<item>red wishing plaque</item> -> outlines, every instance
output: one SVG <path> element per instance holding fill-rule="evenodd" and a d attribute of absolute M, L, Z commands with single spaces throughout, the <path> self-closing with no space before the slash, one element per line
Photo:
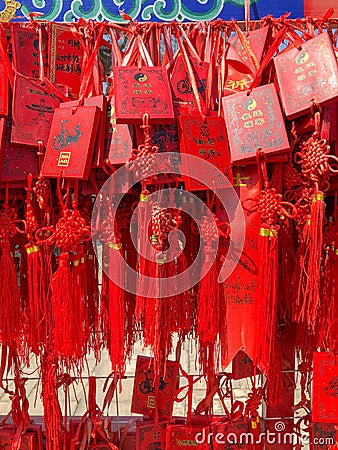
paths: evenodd
<path fill-rule="evenodd" d="M 329 35 L 325 32 L 302 44 L 301 50 L 294 48 L 276 56 L 274 60 L 280 90 L 280 94 L 286 116 L 291 119 L 302 114 L 310 109 L 312 101 L 319 103 L 324 103 L 338 97 L 338 70 L 337 61 Z"/>
<path fill-rule="evenodd" d="M 11 26 L 12 48 L 13 56 L 13 65 L 16 71 L 25 76 L 35 78 L 39 78 L 39 39 L 37 31 L 33 28 L 28 28 L 27 26 L 16 23 L 12 23 Z M 48 37 L 45 28 L 42 28 L 42 50 L 44 70 L 48 67 L 47 57 Z"/>
<path fill-rule="evenodd" d="M 238 70 L 229 63 L 228 68 L 228 74 L 224 91 L 225 96 L 240 92 L 247 92 L 254 78 L 250 70 L 246 72 L 242 72 Z"/>
<path fill-rule="evenodd" d="M 180 153 L 180 147 L 178 127 L 177 127 L 176 123 L 167 124 L 159 123 L 154 123 L 151 127 L 149 131 L 153 145 L 157 146 L 159 153 Z M 166 162 L 168 169 L 165 173 L 157 174 L 157 178 L 152 182 L 155 184 L 171 183 L 177 181 L 180 177 L 179 167 L 180 163 L 179 156 L 178 158 L 168 155 Z M 137 127 L 136 135 L 137 145 L 144 143 L 144 134 L 141 128 Z M 171 171 L 171 173 L 167 172 Z"/>
<path fill-rule="evenodd" d="M 4 147 L 1 170 L 1 182 L 9 182 L 26 181 L 28 173 L 32 173 L 33 177 L 37 177 L 39 173 L 37 150 L 36 148 L 27 147 L 11 144 L 7 142 Z"/>
<path fill-rule="evenodd" d="M 276 90 L 273 84 L 270 84 L 253 89 L 249 97 L 246 93 L 227 96 L 222 99 L 223 103 L 224 113 L 230 146 L 231 158 L 233 162 L 247 160 L 251 158 L 255 158 L 257 149 L 261 148 L 268 155 L 274 154 L 284 151 L 289 148 L 289 145 L 282 114 Z"/>
<path fill-rule="evenodd" d="M 91 166 L 94 167 L 102 167 L 104 159 L 105 134 L 106 124 L 106 120 L 107 98 L 103 95 L 98 95 L 100 96 L 95 96 L 84 99 L 84 106 L 97 106 L 100 110 L 100 114 L 97 137 L 94 148 L 93 160 Z M 65 102 L 60 104 L 60 108 L 72 108 L 78 104 L 78 101 L 72 101 L 70 102 Z"/>
<path fill-rule="evenodd" d="M 40 140 L 46 145 L 48 139 L 54 112 L 56 108 L 60 105 L 61 100 L 58 96 L 57 91 L 52 90 L 47 86 L 36 80 L 19 75 L 15 75 L 12 120 L 12 127 L 11 140 L 13 143 L 37 146 L 37 142 Z"/>
<path fill-rule="evenodd" d="M 59 108 L 55 110 L 51 130 L 46 149 L 46 152 L 41 172 L 43 176 L 50 177 L 57 177 L 61 174 L 65 178 L 88 179 L 95 141 L 97 133 L 100 113 L 98 106 L 83 106 L 77 108 L 74 112 L 68 109 L 63 109 Z"/>
<path fill-rule="evenodd" d="M 5 116 L 8 114 L 8 77 L 5 68 L 4 62 L 0 59 L 0 115 Z"/>
<path fill-rule="evenodd" d="M 334 355 L 323 352 L 315 352 L 313 359 L 313 376 L 312 399 L 312 417 L 315 422 L 325 422 L 338 423 L 338 359 Z"/>
<path fill-rule="evenodd" d="M 79 41 L 75 36 L 67 25 L 62 25 L 54 23 L 50 23 L 50 39 L 48 43 L 49 50 L 48 54 L 49 64 L 49 77 L 51 82 L 65 85 L 69 87 L 69 96 L 74 99 L 78 98 L 80 88 L 81 74 L 81 67 L 83 59 L 83 50 Z"/>
<path fill-rule="evenodd" d="M 21 436 L 21 444 L 18 450 L 42 450 L 42 446 L 38 445 L 39 443 L 36 433 L 27 431 L 26 433 Z M 2 428 L 0 431 L 0 449 L 12 449 L 13 440 L 14 434 L 14 429 L 8 428 Z"/>
<path fill-rule="evenodd" d="M 172 361 L 167 361 L 166 366 L 165 377 L 160 377 L 157 394 L 158 402 L 156 406 L 155 388 L 153 365 L 153 359 L 142 356 L 138 356 L 136 366 L 132 401 L 131 412 L 141 414 L 148 416 L 153 416 L 156 407 L 160 418 L 167 419 L 171 419 L 179 371 L 179 364 Z"/>
<path fill-rule="evenodd" d="M 117 124 L 116 119 L 114 102 L 113 100 L 107 105 L 106 120 L 105 143 L 105 159 L 108 159 L 110 164 L 125 164 L 131 155 L 131 151 L 133 147 L 131 126 L 124 124 Z"/>
<path fill-rule="evenodd" d="M 167 423 L 160 423 L 157 425 L 152 424 L 144 425 L 137 423 L 136 433 L 136 437 L 137 441 L 136 450 L 166 450 L 166 433 Z"/>
<path fill-rule="evenodd" d="M 170 81 L 173 94 L 173 102 L 174 108 L 178 115 L 183 114 L 189 114 L 193 112 L 199 114 L 197 103 L 184 61 L 183 57 L 179 56 L 176 60 Z M 195 59 L 191 57 L 190 62 L 193 69 L 193 73 L 200 96 L 201 102 L 205 102 L 209 64 L 202 62 L 201 64 Z"/>
<path fill-rule="evenodd" d="M 224 121 L 221 117 L 209 116 L 204 119 L 196 116 L 184 117 L 180 117 L 180 125 L 182 133 L 181 148 L 181 152 L 196 156 L 206 161 L 215 166 L 232 182 L 232 177 L 230 157 Z M 190 190 L 196 190 L 205 189 L 204 185 L 193 178 L 192 172 L 190 177 L 186 179 L 186 187 Z M 223 176 L 214 181 L 217 188 L 228 187 L 228 184 L 224 184 Z M 189 174 L 189 160 L 186 169 Z M 184 162 L 184 158 L 181 160 Z"/>
<path fill-rule="evenodd" d="M 1 182 L 18 182 L 27 181 L 27 173 L 32 173 L 33 177 L 38 176 L 39 172 L 37 148 L 27 147 L 20 145 L 10 144 L 11 122 L 11 117 L 9 116 L 7 120 L 3 118 L 0 120 L 1 130 L 0 128 L 1 138 L 1 171 L 0 178 Z"/>
<path fill-rule="evenodd" d="M 126 121 L 140 121 L 145 113 L 149 114 L 150 119 L 173 119 L 174 117 L 172 102 L 168 79 L 166 71 L 164 67 L 119 67 L 114 67 L 114 91 L 116 118 L 118 123 L 123 123 Z"/>
<path fill-rule="evenodd" d="M 209 450 L 208 436 L 209 432 L 209 428 L 204 429 L 203 425 L 167 425 L 167 439 L 166 450 L 180 450 L 183 448 L 191 448 L 203 450 Z"/>
<path fill-rule="evenodd" d="M 264 52 L 269 31 L 269 27 L 267 26 L 253 31 L 250 31 L 248 36 L 245 36 L 247 42 L 248 42 L 250 49 L 253 53 L 260 64 Z M 238 36 L 236 34 L 234 37 L 230 38 L 229 43 L 236 51 L 241 58 L 243 62 L 245 62 L 252 71 L 256 70 L 255 69 L 249 57 L 248 53 L 243 46 Z"/>
<path fill-rule="evenodd" d="M 248 423 L 244 422 L 243 419 L 239 419 L 231 422 L 225 420 L 211 423 L 212 439 L 213 449 L 216 450 L 231 449 L 250 448 L 248 443 L 246 447 L 246 442 L 251 442 L 245 440 L 245 436 L 249 434 L 249 427 Z"/>
<path fill-rule="evenodd" d="M 251 377 L 260 372 L 254 365 L 251 359 L 244 351 L 240 350 L 235 356 L 232 361 L 232 375 L 233 379 L 237 380 L 242 379 L 247 377 Z"/>

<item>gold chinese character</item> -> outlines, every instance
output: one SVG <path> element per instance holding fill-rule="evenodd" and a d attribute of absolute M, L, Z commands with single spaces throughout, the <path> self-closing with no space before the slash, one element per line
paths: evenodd
<path fill-rule="evenodd" d="M 141 94 L 141 90 L 134 90 L 133 93 L 136 94 Z"/>
<path fill-rule="evenodd" d="M 237 173 L 234 179 L 234 186 L 244 187 L 247 185 L 241 181 L 245 181 L 249 180 L 249 177 L 242 177 L 241 178 L 240 173 Z"/>
<path fill-rule="evenodd" d="M 266 122 L 265 121 L 263 118 L 259 118 L 255 120 L 255 125 L 261 126 L 262 125 Z"/>
<path fill-rule="evenodd" d="M 302 81 L 307 77 L 305 75 L 301 75 L 297 77 L 297 81 Z"/>
<path fill-rule="evenodd" d="M 253 117 L 258 117 L 263 116 L 263 114 L 262 110 L 255 110 L 257 111 L 253 111 Z"/>
<path fill-rule="evenodd" d="M 153 396 L 148 396 L 147 407 L 153 409 L 156 407 L 155 397 Z"/>
<path fill-rule="evenodd" d="M 308 72 L 308 76 L 310 77 L 311 76 L 316 75 L 317 71 L 316 69 L 312 69 L 312 70 Z"/>
<path fill-rule="evenodd" d="M 254 126 L 254 124 L 252 120 L 245 122 L 244 123 L 244 127 L 246 128 L 250 128 Z"/>
<path fill-rule="evenodd" d="M 247 120 L 252 118 L 251 113 L 247 112 L 248 113 L 244 113 L 241 117 L 242 120 Z"/>
<path fill-rule="evenodd" d="M 312 61 L 306 64 L 306 68 L 309 68 L 315 66 L 315 63 Z"/>

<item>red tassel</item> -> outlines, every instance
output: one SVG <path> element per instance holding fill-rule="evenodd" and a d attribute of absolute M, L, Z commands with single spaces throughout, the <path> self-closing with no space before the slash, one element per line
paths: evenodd
<path fill-rule="evenodd" d="M 87 321 L 90 333 L 90 345 L 94 350 L 95 356 L 98 361 L 99 357 L 99 352 L 101 345 L 99 322 L 99 290 L 98 267 L 98 262 L 93 250 L 92 245 L 90 244 L 87 258 L 85 266 L 86 270 L 85 278 L 87 283 L 86 288 L 87 295 L 86 298 L 85 310 L 87 311 Z"/>
<path fill-rule="evenodd" d="M 223 285 L 218 282 L 219 269 L 218 264 L 219 259 L 212 245 L 213 241 L 218 240 L 220 234 L 218 228 L 210 221 L 205 216 L 202 220 L 202 228 L 201 235 L 205 242 L 204 249 L 204 261 L 201 273 L 203 277 L 199 284 L 197 326 L 197 330 L 199 339 L 200 355 L 200 363 L 203 373 L 212 375 L 218 371 L 219 357 L 217 346 L 217 341 L 220 331 L 221 326 L 220 321 L 220 311 L 224 302 L 224 290 Z M 206 273 L 208 267 L 211 269 Z"/>
<path fill-rule="evenodd" d="M 32 244 L 25 245 L 27 256 L 27 288 L 28 292 L 27 317 L 27 322 L 25 326 L 27 331 L 27 339 L 29 347 L 37 356 L 42 348 L 46 348 L 48 341 L 48 337 L 51 326 L 51 300 L 50 291 L 51 269 L 51 251 L 49 245 L 41 243 L 39 246 Z"/>
<path fill-rule="evenodd" d="M 110 359 L 112 366 L 112 371 L 116 372 L 116 371 L 123 375 L 125 370 L 125 292 L 122 286 L 124 286 L 124 262 L 122 244 L 118 241 L 114 243 L 108 243 L 109 267 L 109 272 L 114 274 L 114 279 L 117 275 L 119 284 L 115 284 L 110 278 L 108 282 L 108 312 L 109 323 L 108 328 L 109 332 L 108 337 Z M 119 252 L 122 259 L 118 259 L 114 258 L 114 252 Z"/>
<path fill-rule="evenodd" d="M 257 359 L 256 363 L 266 374 L 270 373 L 270 361 L 272 360 L 275 343 L 276 333 L 278 289 L 278 237 L 277 230 L 273 228 L 262 226 L 260 230 L 260 236 L 258 241 L 259 255 L 258 292 L 257 298 L 259 303 L 257 307 L 260 312 L 259 317 L 259 322 L 260 338 L 257 347 L 256 355 Z"/>
<path fill-rule="evenodd" d="M 55 359 L 52 355 L 44 355 L 42 358 L 41 374 L 42 382 L 42 398 L 44 409 L 44 423 L 46 430 L 46 450 L 60 450 L 63 439 L 62 436 L 62 413 L 58 399 L 57 384 L 57 363 Z"/>
<path fill-rule="evenodd" d="M 85 352 L 85 338 L 83 318 L 84 314 L 81 287 L 77 280 L 73 278 L 69 265 L 69 256 L 68 252 L 62 252 L 59 258 L 59 267 L 51 279 L 54 327 L 54 344 L 55 354 L 64 358 L 69 361 L 72 359 L 77 360 L 81 358 Z"/>
<path fill-rule="evenodd" d="M 17 274 L 14 265 L 14 261 L 10 254 L 10 242 L 1 240 L 0 245 L 0 326 L 0 336 L 1 342 L 10 345 L 18 340 L 21 326 L 20 295 Z"/>
<path fill-rule="evenodd" d="M 307 309 L 306 314 L 307 323 L 311 330 L 314 331 L 320 300 L 320 277 L 323 248 L 323 229 L 325 214 L 325 209 L 324 194 L 318 191 L 312 199 L 311 212 L 311 220 L 309 230 L 309 246 L 308 250 L 309 254 L 308 265 L 308 276 L 305 291 L 305 301 Z"/>

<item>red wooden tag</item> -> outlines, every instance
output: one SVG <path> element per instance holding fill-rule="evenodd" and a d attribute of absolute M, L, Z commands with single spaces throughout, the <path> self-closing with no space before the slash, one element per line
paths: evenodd
<path fill-rule="evenodd" d="M 303 44 L 301 50 L 294 48 L 278 55 L 274 59 L 282 103 L 287 117 L 293 118 L 309 110 L 313 100 L 318 103 L 325 103 L 338 97 L 338 67 L 331 40 L 328 33 L 324 32 L 318 36 L 311 39 Z"/>
<path fill-rule="evenodd" d="M 42 426 L 37 424 L 33 424 L 31 423 L 27 429 L 28 433 L 29 432 L 35 433 L 35 441 L 36 447 L 33 447 L 37 450 L 43 450 L 43 441 L 42 430 Z"/>
<path fill-rule="evenodd" d="M 74 99 L 78 98 L 80 88 L 81 74 L 81 66 L 83 59 L 83 50 L 80 43 L 76 38 L 70 29 L 69 26 L 51 23 L 50 28 L 51 26 L 50 38 L 48 43 L 49 49 L 48 55 L 49 63 L 49 77 L 51 82 L 52 82 L 69 86 L 69 96 Z"/>
<path fill-rule="evenodd" d="M 100 419 L 100 421 L 95 423 L 96 428 L 95 431 L 95 437 L 89 433 L 93 430 L 93 424 L 87 421 L 82 421 L 79 419 L 73 419 L 73 418 L 69 420 L 69 443 L 67 448 L 72 448 L 72 450 L 78 450 L 82 449 L 84 444 L 87 444 L 88 449 L 94 448 L 93 449 L 107 450 L 111 449 L 106 441 L 102 438 L 97 430 L 99 428 L 106 431 L 108 435 L 111 431 L 111 422 L 105 423 L 105 419 Z M 76 437 L 78 441 L 75 445 Z M 70 444 L 73 439 L 73 445 Z"/>
<path fill-rule="evenodd" d="M 102 167 L 104 159 L 105 132 L 106 126 L 106 120 L 107 98 L 103 94 L 98 96 L 90 97 L 84 99 L 84 106 L 97 106 L 100 110 L 100 114 L 97 137 L 94 148 L 94 152 L 91 166 L 95 168 L 96 167 Z M 78 105 L 78 101 L 72 101 L 70 102 L 65 102 L 60 104 L 60 108 L 72 108 Z"/>
<path fill-rule="evenodd" d="M 174 115 L 171 96 L 167 74 L 164 67 L 119 67 L 114 67 L 114 90 L 115 106 L 117 123 L 124 123 L 128 121 L 140 121 L 145 113 L 149 114 L 150 119 L 173 119 Z"/>
<path fill-rule="evenodd" d="M 26 431 L 21 437 L 21 441 L 20 450 L 42 450 L 42 447 L 38 446 L 37 438 L 35 432 L 30 432 Z M 12 447 L 14 434 L 15 434 L 14 428 L 7 427 L 9 428 L 4 428 L 0 429 L 0 449 L 10 449 L 14 447 Z"/>
<path fill-rule="evenodd" d="M 39 173 L 37 148 L 27 147 L 20 145 L 10 144 L 11 124 L 11 117 L 9 116 L 6 123 L 6 119 L 0 119 L 1 129 L 1 172 L 0 179 L 2 183 L 11 182 L 26 182 L 28 173 L 32 173 L 33 177 L 37 177 Z M 5 129 L 4 128 L 5 122 L 6 124 Z"/>
<path fill-rule="evenodd" d="M 254 355 L 255 344 L 257 332 L 258 315 L 257 304 L 257 291 L 258 269 L 256 265 L 259 257 L 258 247 L 257 245 L 260 227 L 260 217 L 257 212 L 249 213 L 244 210 L 246 235 L 242 255 L 235 269 L 224 283 L 224 289 L 227 306 L 228 342 L 228 349 L 227 358 L 223 358 L 222 363 L 222 367 L 227 367 L 239 350 L 243 349 L 248 356 L 252 358 Z M 259 193 L 259 187 L 257 169 L 254 165 L 244 167 L 234 167 L 233 171 L 234 185 L 241 202 L 249 197 L 255 198 Z"/>
<path fill-rule="evenodd" d="M 236 449 L 245 448 L 246 441 L 242 438 L 249 432 L 249 425 L 242 420 L 244 419 L 240 419 L 232 422 L 226 421 L 228 422 L 220 421 L 212 423 L 211 424 L 213 450 L 222 450 L 227 448 Z"/>
<path fill-rule="evenodd" d="M 179 119 L 182 133 L 181 148 L 181 152 L 196 156 L 214 165 L 232 182 L 232 176 L 229 151 L 224 123 L 222 118 L 214 116 L 209 116 L 204 119 L 199 116 L 181 117 Z M 204 185 L 193 178 L 192 172 L 190 177 L 186 179 L 186 187 L 190 190 L 196 190 L 205 189 Z M 216 188 L 229 187 L 222 182 L 222 176 L 215 182 Z M 189 174 L 189 161 L 186 168 Z M 184 165 L 184 157 L 182 161 Z"/>
<path fill-rule="evenodd" d="M 15 76 L 13 103 L 13 111 L 11 140 L 13 143 L 37 146 L 37 142 L 40 140 L 46 145 L 48 139 L 54 111 L 60 105 L 61 101 L 56 92 L 36 80 L 19 75 Z"/>
<path fill-rule="evenodd" d="M 228 74 L 224 91 L 225 96 L 233 94 L 239 92 L 247 92 L 254 78 L 250 71 L 246 72 L 242 72 L 238 70 L 229 63 L 228 68 Z"/>
<path fill-rule="evenodd" d="M 233 379 L 237 380 L 253 376 L 256 374 L 260 373 L 258 369 L 254 365 L 252 361 L 248 355 L 244 351 L 240 350 L 233 359 L 232 364 L 232 375 Z"/>
<path fill-rule="evenodd" d="M 178 379 L 179 367 L 178 363 L 171 361 L 167 361 L 166 365 L 165 378 L 161 377 L 159 384 L 159 389 L 157 394 L 158 398 L 158 406 L 156 403 L 154 389 L 154 381 L 153 360 L 150 358 L 138 355 L 136 365 L 132 401 L 131 412 L 141 414 L 148 416 L 153 416 L 157 405 L 159 417 L 165 419 L 171 419 L 176 389 Z"/>
<path fill-rule="evenodd" d="M 6 72 L 4 63 L 0 58 L 0 115 L 5 116 L 8 114 L 8 79 L 7 72 Z"/>
<path fill-rule="evenodd" d="M 167 437 L 166 450 L 180 450 L 183 448 L 188 448 L 193 447 L 194 449 L 207 450 L 209 449 L 208 438 L 208 433 L 202 425 L 167 425 Z M 206 439 L 203 437 L 206 436 Z"/>
<path fill-rule="evenodd" d="M 338 362 L 337 357 L 331 354 L 323 352 L 315 352 L 313 359 L 313 376 L 312 399 L 312 417 L 315 422 L 323 422 L 338 423 Z"/>
<path fill-rule="evenodd" d="M 253 89 L 250 97 L 245 93 L 223 97 L 223 104 L 226 127 L 227 127 L 232 162 L 249 160 L 251 158 L 255 158 L 257 149 L 261 148 L 265 153 L 269 155 L 284 151 L 289 148 L 289 145 L 282 114 L 277 94 L 273 84 L 269 84 Z"/>
<path fill-rule="evenodd" d="M 90 165 L 92 158 L 95 140 L 97 134 L 100 111 L 97 106 L 83 106 L 77 108 L 75 112 L 65 109 L 59 108 L 55 110 L 51 130 L 46 149 L 46 152 L 41 172 L 43 176 L 50 177 L 57 177 L 61 174 L 65 178 L 87 179 L 89 175 Z"/>
<path fill-rule="evenodd" d="M 10 132 L 9 125 L 7 127 L 7 119 L 5 118 L 0 118 L 0 164 L 2 163 L 6 136 L 7 130 Z"/>
<path fill-rule="evenodd" d="M 110 164 L 125 164 L 130 157 L 133 146 L 132 137 L 132 130 L 131 126 L 124 124 L 117 124 L 115 112 L 114 99 L 107 106 L 105 140 L 105 155 L 104 159 L 108 159 Z"/>
<path fill-rule="evenodd" d="M 196 100 L 183 58 L 180 54 L 176 59 L 170 82 L 173 94 L 173 103 L 176 114 L 179 115 L 183 114 L 188 115 L 192 113 L 199 114 Z M 204 104 L 206 97 L 208 70 L 209 66 L 208 63 L 202 62 L 201 64 L 194 58 L 190 58 L 190 62 L 192 66 L 197 88 L 200 95 L 201 101 Z"/>
<path fill-rule="evenodd" d="M 28 77 L 39 78 L 39 39 L 37 31 L 33 28 L 29 28 L 26 24 L 12 23 L 11 26 L 12 48 L 13 56 L 13 66 L 17 72 Z M 42 52 L 44 69 L 48 67 L 47 56 L 48 37 L 45 28 L 42 28 Z"/>
<path fill-rule="evenodd" d="M 338 113 L 338 102 L 333 102 L 323 108 L 322 121 L 321 134 L 321 138 L 327 140 L 331 143 L 337 141 L 338 137 L 338 125 L 337 121 Z"/>
<path fill-rule="evenodd" d="M 267 26 L 262 28 L 250 31 L 248 36 L 245 36 L 249 44 L 251 50 L 254 54 L 258 62 L 260 63 L 264 52 L 269 31 L 269 27 Z M 255 69 L 251 61 L 238 36 L 236 35 L 229 40 L 230 45 L 234 48 L 245 64 L 246 64 L 254 73 Z"/>
<path fill-rule="evenodd" d="M 179 153 L 180 151 L 179 133 L 176 123 L 168 124 L 158 123 L 154 123 L 151 127 L 149 131 L 152 140 L 152 144 L 158 147 L 159 153 Z M 180 179 L 180 174 L 179 169 L 180 161 L 174 160 L 170 157 L 165 161 L 174 173 L 170 174 L 166 173 L 158 174 L 156 180 L 152 180 L 152 184 L 172 183 Z M 140 127 L 136 127 L 136 137 L 138 146 L 144 142 L 144 133 Z"/>
<path fill-rule="evenodd" d="M 141 425 L 137 423 L 136 433 L 137 437 L 137 441 L 136 450 L 155 450 L 153 449 L 162 450 L 166 450 L 166 431 L 167 423 L 159 423 L 158 425 L 150 424 L 145 425 Z"/>

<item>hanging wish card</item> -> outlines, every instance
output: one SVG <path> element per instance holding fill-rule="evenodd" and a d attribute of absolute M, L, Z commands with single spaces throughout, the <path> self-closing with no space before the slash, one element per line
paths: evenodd
<path fill-rule="evenodd" d="M 173 119 L 174 115 L 171 96 L 167 74 L 164 67 L 120 67 L 118 66 L 114 68 L 114 91 L 116 118 L 118 123 L 123 123 L 133 121 L 140 122 L 146 112 L 149 116 L 150 120 L 155 119 Z"/>
<path fill-rule="evenodd" d="M 90 165 L 92 158 L 96 136 L 98 129 L 100 110 L 97 106 L 83 106 L 72 110 L 59 108 L 55 110 L 51 130 L 46 149 L 46 152 L 41 172 L 44 177 L 57 177 L 60 175 L 65 178 L 87 179 L 89 175 Z"/>
<path fill-rule="evenodd" d="M 173 103 L 175 111 L 178 115 L 182 114 L 187 115 L 192 113 L 199 114 L 196 98 L 194 94 L 191 82 L 182 56 L 179 56 L 176 60 L 170 82 L 173 94 Z M 190 62 L 193 69 L 193 74 L 195 79 L 201 102 L 205 103 L 209 65 L 208 63 L 202 62 L 200 63 L 195 59 L 191 57 Z"/>
<path fill-rule="evenodd" d="M 109 164 L 125 164 L 130 157 L 133 146 L 132 137 L 132 126 L 125 124 L 117 124 L 116 120 L 114 100 L 112 99 L 110 103 L 107 105 L 105 139 L 105 154 L 104 159 L 108 160 Z"/>
<path fill-rule="evenodd" d="M 303 114 L 309 110 L 313 101 L 319 104 L 324 104 L 331 100 L 338 99 L 338 68 L 337 61 L 329 34 L 325 32 L 317 36 L 302 44 L 301 49 L 295 48 L 284 52 L 276 56 L 274 60 L 280 91 L 280 95 L 286 116 L 290 119 Z"/>
<path fill-rule="evenodd" d="M 48 139 L 53 116 L 55 109 L 59 107 L 61 100 L 56 89 L 53 89 L 37 80 L 17 74 L 15 77 L 12 112 L 12 125 L 11 142 L 18 144 L 22 144 L 36 146 L 39 140 L 46 144 Z"/>
<path fill-rule="evenodd" d="M 84 99 L 84 106 L 97 106 L 100 110 L 100 116 L 97 136 L 94 148 L 93 160 L 91 166 L 95 168 L 96 167 L 102 167 L 104 159 L 105 134 L 106 124 L 106 119 L 107 99 L 105 95 L 98 95 L 100 96 L 95 96 Z M 71 101 L 69 102 L 65 102 L 60 104 L 60 108 L 72 108 L 78 104 L 78 101 Z"/>
<path fill-rule="evenodd" d="M 315 352 L 313 358 L 313 376 L 312 399 L 312 417 L 315 422 L 321 422 L 338 423 L 338 360 L 336 355 L 323 352 Z"/>
<path fill-rule="evenodd" d="M 17 72 L 28 77 L 37 78 L 39 77 L 39 38 L 37 30 L 33 28 L 29 28 L 26 24 L 12 23 L 11 26 L 12 48 L 13 56 L 13 66 Z M 47 57 L 48 37 L 45 27 L 42 27 L 42 48 L 41 48 L 43 60 L 44 71 L 47 69 L 48 63 Z"/>
<path fill-rule="evenodd" d="M 232 162 L 249 160 L 255 158 L 257 149 L 261 148 L 268 155 L 280 153 L 289 149 L 289 144 L 284 124 L 284 121 L 276 90 L 273 84 L 269 84 L 253 89 L 250 95 L 245 93 L 236 94 L 222 98 L 226 126 L 228 135 Z"/>
<path fill-rule="evenodd" d="M 1 162 L 0 181 L 4 183 L 9 182 L 26 182 L 28 173 L 32 173 L 33 177 L 37 177 L 39 173 L 38 157 L 36 148 L 13 144 L 10 143 L 11 125 L 11 118 L 9 115 L 8 119 L 2 118 L 0 120 L 1 152 Z"/>
<path fill-rule="evenodd" d="M 187 154 L 196 156 L 206 161 L 215 166 L 232 182 L 232 176 L 229 150 L 224 122 L 222 118 L 215 116 L 209 116 L 203 119 L 201 116 L 195 116 L 183 117 L 180 117 L 180 124 L 182 136 L 181 143 L 181 152 Z M 190 177 L 185 179 L 187 190 L 196 190 L 205 189 L 205 186 L 194 178 L 194 174 L 192 172 Z M 215 181 L 215 187 L 220 188 L 229 186 L 221 183 L 225 177 L 221 177 Z M 189 161 L 186 165 L 186 170 L 189 174 Z M 185 164 L 185 158 L 182 156 L 182 163 Z M 202 174 L 197 174 L 197 178 Z"/>
<path fill-rule="evenodd" d="M 166 173 L 158 173 L 156 180 L 151 181 L 153 184 L 172 183 L 177 182 L 180 177 L 180 166 L 181 162 L 179 156 L 169 155 L 169 153 L 180 153 L 180 147 L 178 127 L 176 123 L 154 123 L 149 130 L 150 137 L 153 145 L 158 147 L 158 153 L 168 153 L 168 157 L 166 160 L 166 164 L 169 170 L 163 171 Z M 144 140 L 144 134 L 141 127 L 136 127 L 136 137 L 137 145 L 143 144 Z M 163 159 L 164 155 L 162 155 Z"/>
<path fill-rule="evenodd" d="M 0 115 L 3 116 L 7 116 L 8 112 L 8 78 L 7 74 L 3 60 L 0 59 Z"/>
<path fill-rule="evenodd" d="M 160 423 L 156 425 L 152 423 L 145 424 L 141 424 L 137 423 L 136 432 L 137 443 L 136 450 L 155 450 L 153 449 L 162 450 L 166 450 L 166 432 L 167 422 L 164 423 Z"/>
<path fill-rule="evenodd" d="M 232 46 L 229 46 L 228 51 L 226 57 L 227 70 L 227 74 L 224 89 L 224 96 L 231 95 L 238 92 L 247 92 L 251 85 L 253 81 L 254 77 L 252 70 L 245 61 L 244 62 L 236 51 Z"/>
<path fill-rule="evenodd" d="M 65 85 L 69 87 L 69 96 L 73 99 L 77 99 L 79 94 L 81 78 L 81 67 L 83 60 L 83 50 L 79 41 L 72 32 L 69 25 L 62 25 L 55 23 L 50 23 L 50 38 L 48 44 L 49 50 L 48 54 L 49 66 L 49 77 L 51 82 Z"/>
<path fill-rule="evenodd" d="M 245 40 L 247 44 L 247 48 L 246 50 L 241 41 L 237 35 L 230 38 L 229 42 L 231 46 L 235 49 L 237 53 L 245 64 L 247 64 L 251 71 L 255 71 L 255 68 L 250 59 L 249 53 L 252 52 L 256 59 L 258 63 L 260 63 L 265 50 L 270 27 L 266 26 L 249 32 L 249 35 L 245 36 Z"/>
<path fill-rule="evenodd" d="M 167 428 L 166 446 L 166 450 L 180 450 L 183 448 L 191 448 L 203 450 L 209 450 L 209 443 L 210 439 L 208 435 L 210 432 L 208 427 L 206 428 L 202 425 L 195 424 L 191 425 L 185 424 L 187 425 L 168 425 Z"/>
<path fill-rule="evenodd" d="M 141 414 L 148 416 L 154 416 L 156 407 L 160 419 L 171 419 L 175 395 L 179 372 L 179 363 L 172 361 L 167 361 L 166 364 L 165 376 L 160 378 L 158 382 L 158 389 L 155 396 L 155 376 L 153 364 L 153 359 L 142 356 L 138 356 L 137 358 L 134 382 L 131 412 Z M 157 405 L 156 403 L 157 396 Z"/>

